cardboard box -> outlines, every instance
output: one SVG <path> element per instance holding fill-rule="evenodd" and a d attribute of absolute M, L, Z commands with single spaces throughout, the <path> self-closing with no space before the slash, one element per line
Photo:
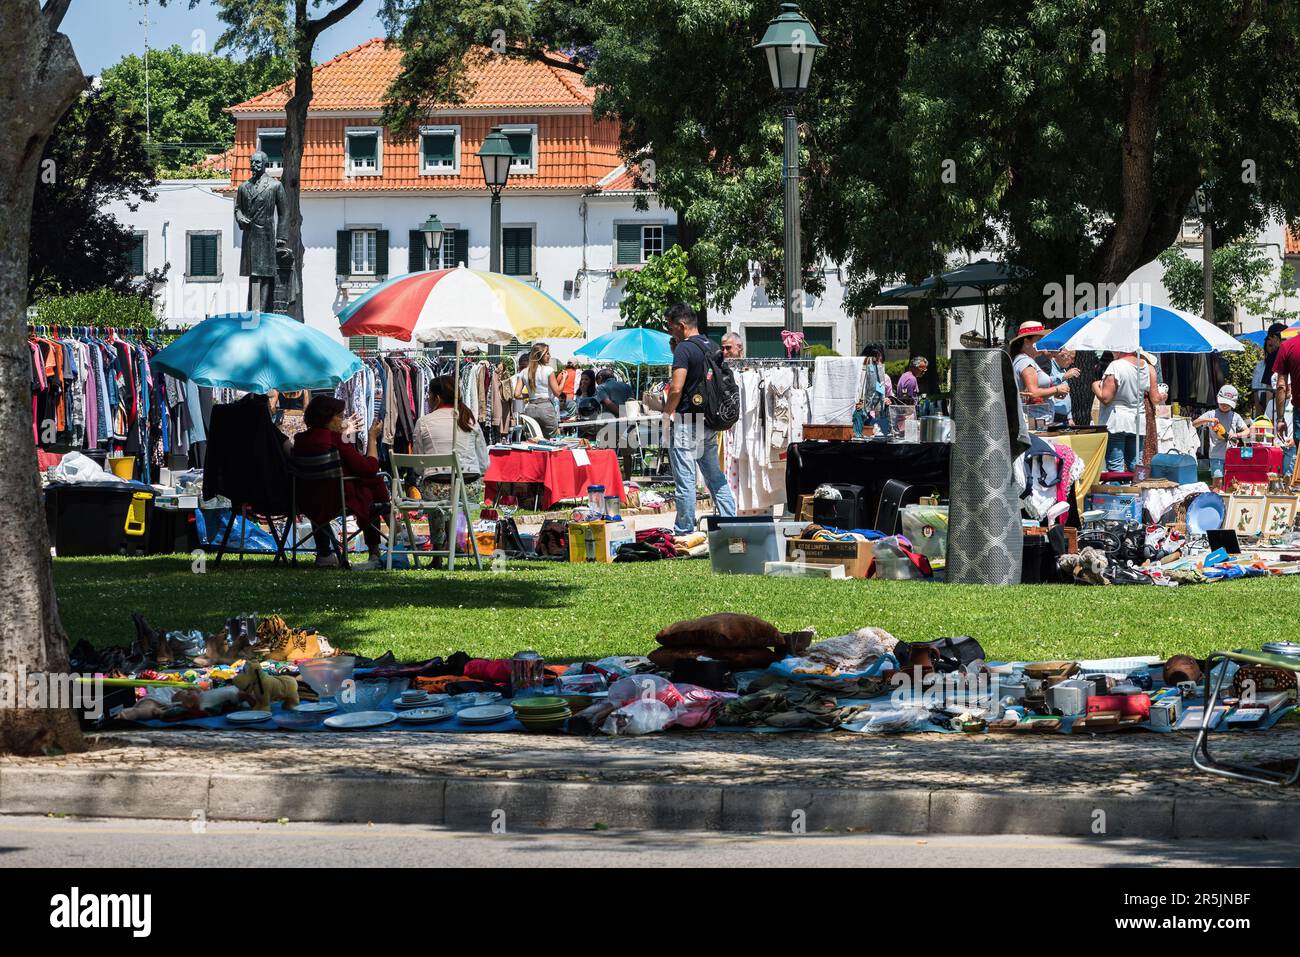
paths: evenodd
<path fill-rule="evenodd" d="M 811 494 L 799 495 L 799 510 L 798 519 L 810 523 L 813 521 L 813 513 L 815 496 Z"/>
<path fill-rule="evenodd" d="M 1096 712 L 1118 711 L 1122 717 L 1135 716 L 1144 720 L 1150 718 L 1151 704 L 1151 698 L 1144 693 L 1129 695 L 1119 695 L 1089 696 L 1087 703 L 1087 713 L 1091 715 Z"/>
<path fill-rule="evenodd" d="M 612 562 L 619 546 L 627 542 L 635 542 L 635 536 L 624 522 L 592 521 L 594 522 L 571 522 L 568 529 L 569 535 L 569 562 Z"/>
<path fill-rule="evenodd" d="M 787 539 L 786 544 L 787 562 L 797 563 L 801 562 L 822 565 L 843 565 L 847 576 L 857 578 L 867 578 L 875 555 L 872 542 L 858 541 L 839 542 L 808 539 Z"/>

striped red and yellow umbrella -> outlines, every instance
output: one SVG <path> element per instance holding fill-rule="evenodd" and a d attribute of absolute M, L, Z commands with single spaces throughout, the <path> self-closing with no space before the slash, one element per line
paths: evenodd
<path fill-rule="evenodd" d="M 383 336 L 409 341 L 468 341 L 492 343 L 527 342 L 551 338 L 582 338 L 585 333 L 579 321 L 561 304 L 541 290 L 521 280 L 501 274 L 459 267 L 400 275 L 379 284 L 338 313 L 342 332 L 346 336 Z"/>

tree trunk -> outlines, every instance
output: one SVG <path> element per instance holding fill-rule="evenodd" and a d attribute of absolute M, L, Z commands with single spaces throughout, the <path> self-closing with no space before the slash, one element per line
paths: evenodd
<path fill-rule="evenodd" d="M 937 358 L 937 342 L 934 313 L 929 302 L 908 302 L 909 346 L 909 358 L 923 355 L 928 361 L 928 370 L 918 383 L 923 394 L 940 392 Z"/>
<path fill-rule="evenodd" d="M 687 272 L 695 278 L 700 297 L 700 305 L 698 311 L 699 331 L 704 335 L 708 335 L 706 278 L 703 272 L 691 254 L 696 238 L 694 228 L 687 223 L 684 213 L 680 209 L 677 213 L 677 225 L 678 243 L 687 254 Z"/>
<path fill-rule="evenodd" d="M 302 235 L 301 172 L 307 122 L 313 94 L 313 55 L 315 43 L 320 34 L 359 8 L 363 0 L 346 0 L 323 16 L 314 20 L 309 17 L 307 0 L 294 0 L 293 21 L 290 30 L 294 71 L 294 91 L 286 106 L 286 130 L 281 181 L 286 193 L 288 204 L 288 223 L 286 241 L 293 255 L 294 302 L 291 315 L 300 322 L 305 321 L 303 283 L 303 262 L 305 251 Z"/>
<path fill-rule="evenodd" d="M 6 592 L 5 613 L 0 616 L 0 676 L 22 697 L 25 689 L 16 685 L 19 672 L 65 674 L 68 670 L 67 640 L 57 610 L 48 539 L 37 472 L 30 386 L 30 353 L 26 340 L 28 254 L 33 200 L 44 148 L 56 124 L 85 86 L 86 81 L 67 37 L 57 31 L 68 2 L 51 0 L 43 11 L 36 0 L 5 0 L 0 5 L 0 48 L 6 67 L 0 74 L 0 198 L 5 214 L 0 220 L 0 435 L 4 435 L 4 454 L 0 456 L 0 497 L 9 513 L 0 526 L 0 576 Z M 77 752 L 85 748 L 75 713 L 69 709 L 0 707 L 0 752 L 35 755 L 54 749 Z M 56 176 L 62 171 L 55 169 L 44 173 Z"/>

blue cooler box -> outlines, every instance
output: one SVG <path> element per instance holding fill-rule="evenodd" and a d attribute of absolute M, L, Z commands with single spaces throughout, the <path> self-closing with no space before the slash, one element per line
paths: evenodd
<path fill-rule="evenodd" d="M 1151 464 L 1151 478 L 1171 480 L 1179 485 L 1191 484 L 1198 481 L 1197 472 L 1197 461 L 1194 456 L 1176 453 L 1161 453 L 1152 457 Z"/>

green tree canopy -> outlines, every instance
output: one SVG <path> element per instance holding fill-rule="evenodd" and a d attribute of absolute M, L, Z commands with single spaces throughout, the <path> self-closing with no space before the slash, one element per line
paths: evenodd
<path fill-rule="evenodd" d="M 619 307 L 620 316 L 627 327 L 643 327 L 666 331 L 664 315 L 668 307 L 678 302 L 684 302 L 697 310 L 700 305 L 699 293 L 695 279 L 688 270 L 688 255 L 679 245 L 674 245 L 660 254 L 654 255 L 638 270 L 628 273 Z"/>
<path fill-rule="evenodd" d="M 133 232 L 104 210 L 109 203 L 124 202 L 134 211 L 141 202 L 154 200 L 153 159 L 145 147 L 142 119 L 131 110 L 122 111 L 114 94 L 103 91 L 84 93 L 60 120 L 46 147 L 34 197 L 29 248 L 28 288 L 31 298 L 58 293 L 72 293 L 105 288 L 121 293 L 140 293 L 133 279 L 129 257 L 134 241 Z M 154 273 L 152 280 L 161 279 L 161 273 Z"/>
<path fill-rule="evenodd" d="M 1212 253 L 1212 280 L 1215 323 L 1231 330 L 1236 307 L 1241 306 L 1252 316 L 1274 317 L 1279 321 L 1287 321 L 1298 314 L 1294 311 L 1281 310 L 1279 303 L 1293 279 L 1294 269 L 1285 263 L 1278 277 L 1272 277 L 1272 261 L 1254 241 L 1240 240 L 1214 249 Z M 1163 269 L 1162 282 L 1174 307 L 1199 315 L 1202 311 L 1204 300 L 1204 272 L 1201 258 L 1191 259 L 1180 247 L 1172 246 L 1157 257 Z"/>
<path fill-rule="evenodd" d="M 287 78 L 287 64 L 280 58 L 237 60 L 208 53 L 184 52 L 178 44 L 149 54 L 148 110 L 150 150 L 156 154 L 160 174 L 176 174 L 212 153 L 228 149 L 233 144 L 235 121 L 224 109 L 247 99 Z M 120 104 L 146 117 L 144 59 L 132 53 L 102 73 L 102 89 L 116 96 Z"/>

